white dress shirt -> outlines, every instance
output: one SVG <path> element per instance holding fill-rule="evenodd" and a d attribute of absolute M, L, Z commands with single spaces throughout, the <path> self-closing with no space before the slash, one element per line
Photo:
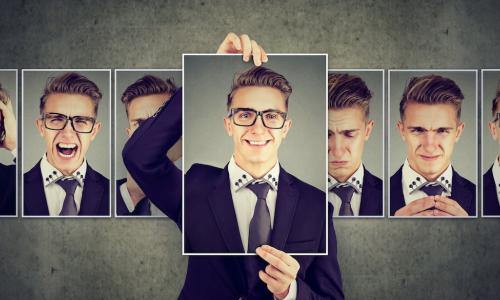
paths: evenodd
<path fill-rule="evenodd" d="M 403 194 L 405 201 L 406 206 L 413 201 L 427 196 L 428 195 L 424 192 L 419 189 L 428 183 L 429 183 L 423 176 L 412 169 L 406 159 L 402 169 L 402 184 Z M 443 173 L 439 175 L 435 183 L 439 183 L 444 189 L 441 195 L 445 196 L 450 197 L 452 192 L 452 179 L 453 173 L 451 163 Z"/>
<path fill-rule="evenodd" d="M 329 188 L 328 196 L 329 202 L 333 205 L 334 209 L 333 216 L 339 216 L 340 209 L 342 201 L 338 195 L 333 192 L 333 188 L 338 186 L 349 185 L 354 188 L 354 192 L 351 199 L 351 208 L 354 216 L 359 216 L 359 213 L 361 201 L 362 190 L 364 175 L 364 167 L 362 163 L 361 163 L 357 170 L 353 173 L 345 183 L 338 182 L 336 179 L 329 175 L 328 176 L 328 190 Z"/>
<path fill-rule="evenodd" d="M 249 189 L 245 187 L 253 182 L 264 181 L 270 185 L 270 188 L 266 198 L 266 203 L 270 212 L 271 228 L 273 228 L 278 186 L 278 182 L 280 170 L 279 163 L 277 162 L 272 169 L 261 178 L 259 179 L 255 179 L 248 173 L 239 167 L 235 162 L 234 157 L 232 157 L 228 165 L 229 178 L 231 187 L 231 193 L 241 239 L 245 252 L 248 252 L 248 243 L 250 222 L 253 216 L 255 207 L 257 200 L 257 196 Z M 295 279 L 290 285 L 288 294 L 285 300 L 295 300 L 297 292 L 297 284 Z"/>
<path fill-rule="evenodd" d="M 71 176 L 65 176 L 58 170 L 48 162 L 46 155 L 45 153 L 40 163 L 40 165 L 45 195 L 50 216 L 59 216 L 63 206 L 66 193 L 62 187 L 56 183 L 59 179 L 72 178 L 76 179 L 78 183 L 74 195 L 74 199 L 78 212 L 80 211 L 85 175 L 86 177 L 87 164 L 86 159 L 77 170 L 75 170 Z"/>
<path fill-rule="evenodd" d="M 499 187 L 500 181 L 500 169 L 498 157 L 496 158 L 493 164 L 492 171 L 495 185 L 497 194 L 497 199 L 499 202 L 500 205 L 500 197 L 498 197 L 500 193 L 500 185 Z"/>

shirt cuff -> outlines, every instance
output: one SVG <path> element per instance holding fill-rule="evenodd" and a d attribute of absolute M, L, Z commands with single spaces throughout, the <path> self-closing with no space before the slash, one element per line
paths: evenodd
<path fill-rule="evenodd" d="M 283 300 L 296 300 L 297 296 L 297 284 L 296 280 L 293 280 L 290 285 L 288 294 L 287 295 Z M 276 297 L 272 297 L 275 299 L 273 300 L 276 300 Z"/>
<path fill-rule="evenodd" d="M 130 214 L 131 213 L 134 211 L 135 207 L 127 188 L 127 183 L 126 181 L 120 185 L 120 189 L 119 189 L 123 200 Z"/>

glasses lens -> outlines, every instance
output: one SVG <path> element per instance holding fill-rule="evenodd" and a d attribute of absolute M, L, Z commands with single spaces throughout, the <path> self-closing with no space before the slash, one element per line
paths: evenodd
<path fill-rule="evenodd" d="M 247 126 L 248 126 L 252 125 L 256 117 L 256 112 L 247 110 L 237 110 L 233 112 L 233 118 L 236 125 Z"/>
<path fill-rule="evenodd" d="M 263 117 L 264 125 L 269 128 L 280 128 L 283 126 L 285 119 L 283 115 L 281 113 L 277 112 L 267 112 L 263 114 Z"/>
<path fill-rule="evenodd" d="M 93 118 L 87 117 L 76 116 L 72 118 L 73 126 L 76 132 L 87 133 L 92 131 L 95 120 Z"/>
<path fill-rule="evenodd" d="M 45 126 L 50 129 L 56 130 L 60 130 L 64 128 L 67 120 L 66 116 L 58 114 L 46 114 L 44 119 L 45 121 Z"/>

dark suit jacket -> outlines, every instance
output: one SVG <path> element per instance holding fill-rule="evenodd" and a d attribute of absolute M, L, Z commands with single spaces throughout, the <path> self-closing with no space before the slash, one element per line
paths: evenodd
<path fill-rule="evenodd" d="M 85 179 L 79 215 L 92 216 L 105 216 L 109 215 L 109 180 L 105 177 L 92 169 L 88 164 Z M 49 216 L 49 212 L 45 195 L 40 165 L 39 161 L 31 170 L 24 174 L 24 216 Z"/>
<path fill-rule="evenodd" d="M 16 215 L 16 165 L 7 165 L 0 164 L 0 215 Z"/>
<path fill-rule="evenodd" d="M 500 215 L 500 205 L 498 201 L 495 183 L 491 166 L 488 171 L 483 175 L 483 215 Z"/>
<path fill-rule="evenodd" d="M 462 177 L 453 169 L 452 182 L 452 193 L 450 198 L 458 202 L 458 203 L 470 216 L 474 216 L 476 213 L 476 188 L 475 184 Z M 406 205 L 404 199 L 402 185 L 402 167 L 400 167 L 398 171 L 390 178 L 390 215 L 394 216 L 395 212 Z"/>
<path fill-rule="evenodd" d="M 373 175 L 365 168 L 364 170 L 363 185 L 361 199 L 359 215 L 362 216 L 383 216 L 383 184 L 382 180 L 377 177 Z"/>
<path fill-rule="evenodd" d="M 314 190 L 283 171 L 280 175 L 278 192 L 289 198 L 278 195 L 275 219 L 275 228 L 271 244 L 277 246 L 286 251 L 313 247 L 328 242 L 328 256 L 295 256 L 301 266 L 297 277 L 297 299 L 342 299 L 343 295 L 339 268 L 336 255 L 337 251 L 335 233 L 333 227 L 331 205 L 328 214 L 328 239 L 324 233 L 324 223 L 318 227 L 319 232 L 311 239 L 295 240 L 307 236 L 311 229 L 307 226 L 301 227 L 299 221 L 294 221 L 294 216 L 306 216 L 309 212 L 297 212 L 301 210 L 313 210 L 317 208 L 308 209 L 302 194 L 310 196 L 317 196 Z M 123 150 L 123 158 L 127 169 L 152 202 L 181 227 L 181 218 L 182 208 L 181 193 L 182 173 L 165 156 L 166 151 L 177 141 L 181 134 L 182 92 L 179 90 L 158 114 L 141 125 L 128 141 Z M 204 207 L 205 219 L 199 221 L 208 226 L 204 231 L 190 223 L 186 225 L 187 230 L 203 231 L 190 233 L 188 249 L 193 250 L 205 250 L 209 247 L 219 250 L 243 252 L 233 206 L 229 205 L 227 195 L 231 200 L 227 171 L 207 166 L 194 165 L 186 175 L 187 186 L 200 187 L 186 192 L 186 201 L 191 203 L 186 203 L 186 212 L 194 208 L 194 214 L 199 214 Z M 261 282 L 253 288 L 248 288 L 243 256 L 190 256 L 185 282 L 179 298 L 184 299 L 266 299 L 272 299 L 272 295 Z M 198 238 L 202 233 L 206 239 L 214 239 L 214 243 L 205 247 L 198 246 L 194 238 Z M 317 206 L 320 200 L 310 198 L 311 205 Z M 198 193 L 205 195 L 202 199 L 194 195 Z M 320 237 L 321 241 L 317 242 L 315 237 Z M 291 206 L 284 202 L 290 200 Z M 218 198 L 209 196 L 223 195 Z"/>
<path fill-rule="evenodd" d="M 142 200 L 138 202 L 134 210 L 135 211 L 130 212 L 127 207 L 121 194 L 120 187 L 123 183 L 127 182 L 127 178 L 123 178 L 116 181 L 116 203 L 115 201 L 116 209 L 116 214 L 119 216 L 139 216 L 144 215 L 139 212 L 144 209 L 148 209 L 145 207 L 150 204 L 149 203 L 146 199 L 146 201 Z"/>

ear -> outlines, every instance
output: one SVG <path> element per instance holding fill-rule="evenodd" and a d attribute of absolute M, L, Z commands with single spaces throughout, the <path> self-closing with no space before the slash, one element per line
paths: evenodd
<path fill-rule="evenodd" d="M 288 132 L 292 126 L 292 121 L 291 119 L 287 119 L 285 122 L 285 123 L 282 129 L 281 129 L 282 131 L 282 135 L 284 140 L 286 137 Z"/>
<path fill-rule="evenodd" d="M 489 123 L 488 121 L 488 125 L 492 138 L 495 140 L 497 140 L 498 131 L 497 130 L 496 122 L 494 122 L 490 121 Z"/>
<path fill-rule="evenodd" d="M 374 122 L 373 120 L 369 120 L 366 124 L 365 133 L 365 140 L 366 142 L 369 138 L 371 134 L 372 130 L 374 126 Z"/>
<path fill-rule="evenodd" d="M 457 134 L 456 132 L 455 142 L 458 142 L 462 133 L 464 129 L 465 125 L 462 121 L 457 127 Z"/>
<path fill-rule="evenodd" d="M 100 123 L 102 122 L 96 122 L 94 125 L 93 131 L 89 134 L 91 134 L 91 141 L 93 141 L 99 132 L 100 132 L 102 124 Z"/>
<path fill-rule="evenodd" d="M 35 121 L 35 125 L 37 128 L 39 132 L 42 137 L 44 136 L 45 128 L 43 122 L 44 121 L 40 119 L 36 119 Z"/>
<path fill-rule="evenodd" d="M 224 117 L 224 126 L 228 135 L 231 136 L 233 135 L 232 130 L 232 126 L 231 119 L 227 117 Z"/>
<path fill-rule="evenodd" d="M 133 132 L 132 131 L 129 127 L 125 128 L 126 134 L 130 139 L 130 135 L 131 136 Z"/>
<path fill-rule="evenodd" d="M 398 120 L 397 125 L 397 127 L 399 131 L 401 137 L 403 141 L 405 141 L 405 137 L 404 133 L 405 135 L 404 125 L 402 121 L 403 120 Z"/>

